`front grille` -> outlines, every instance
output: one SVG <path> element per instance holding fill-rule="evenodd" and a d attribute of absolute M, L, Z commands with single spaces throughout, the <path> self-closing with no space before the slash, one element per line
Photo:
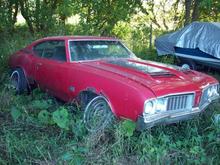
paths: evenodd
<path fill-rule="evenodd" d="M 168 96 L 167 99 L 168 99 L 167 102 L 167 111 L 180 110 L 188 110 L 192 109 L 194 100 L 194 95 L 193 93 L 191 94 L 184 94 L 180 95 Z"/>

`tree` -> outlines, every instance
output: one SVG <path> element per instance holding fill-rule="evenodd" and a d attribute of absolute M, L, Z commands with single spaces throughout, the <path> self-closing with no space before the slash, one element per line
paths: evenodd
<path fill-rule="evenodd" d="M 78 0 L 79 8 L 79 14 L 81 18 L 80 22 L 84 31 L 90 33 L 94 34 L 109 35 L 116 24 L 120 21 L 127 21 L 130 19 L 131 15 L 135 13 L 138 7 L 142 5 L 142 4 L 141 0 L 119 0 L 121 1 L 115 0 Z"/>
<path fill-rule="evenodd" d="M 218 0 L 203 0 L 200 4 L 200 19 L 203 21 L 209 21 L 220 22 L 220 1 Z"/>
<path fill-rule="evenodd" d="M 194 21 L 203 20 L 209 21 L 211 20 L 216 21 L 216 22 L 220 20 L 220 4 L 219 0 L 185 0 L 185 20 L 184 25 L 186 25 Z"/>
<path fill-rule="evenodd" d="M 15 0 L 0 0 L 0 19 L 1 17 L 0 26 L 0 30 L 5 30 L 10 31 L 14 29 L 14 25 L 15 25 L 18 12 L 18 2 Z"/>
<path fill-rule="evenodd" d="M 36 1 L 28 0 L 18 0 L 20 7 L 21 13 L 24 18 L 25 19 L 31 33 L 33 33 L 36 31 L 47 31 L 51 28 L 55 26 L 53 25 L 56 24 L 57 20 L 55 16 L 57 7 L 62 3 L 62 0 L 52 0 L 54 1 L 46 0 L 34 0 Z"/>
<path fill-rule="evenodd" d="M 190 20 L 191 10 L 192 0 L 185 0 L 185 20 L 184 25 L 186 25 L 190 23 L 191 21 Z"/>

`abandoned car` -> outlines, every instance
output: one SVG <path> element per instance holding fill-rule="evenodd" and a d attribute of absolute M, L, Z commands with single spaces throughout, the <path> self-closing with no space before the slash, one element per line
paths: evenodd
<path fill-rule="evenodd" d="M 11 70 L 11 81 L 16 89 L 17 93 L 22 93 L 34 85 L 39 87 L 43 90 L 66 102 L 76 99 L 83 109 L 84 115 L 83 119 L 86 127 L 89 131 L 97 131 L 106 127 L 111 123 L 112 116 L 122 119 L 129 119 L 137 122 L 138 129 L 150 128 L 158 124 L 166 124 L 173 123 L 191 118 L 205 110 L 208 105 L 219 97 L 219 84 L 217 80 L 210 76 L 190 69 L 186 67 L 181 67 L 149 61 L 145 61 L 138 58 L 119 40 L 115 38 L 105 37 L 77 36 L 59 36 L 40 39 L 13 54 L 9 59 L 9 63 Z"/>

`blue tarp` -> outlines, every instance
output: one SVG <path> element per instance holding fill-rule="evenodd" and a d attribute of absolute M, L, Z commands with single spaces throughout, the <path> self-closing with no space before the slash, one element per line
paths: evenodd
<path fill-rule="evenodd" d="M 164 35 L 159 37 L 155 40 L 155 44 L 158 54 L 158 55 L 175 54 L 177 50 L 178 51 L 182 51 L 178 53 L 189 53 L 193 53 L 193 55 L 197 54 L 199 56 L 209 56 L 211 57 L 220 59 L 220 23 L 214 22 L 194 22 L 189 25 L 175 32 Z"/>

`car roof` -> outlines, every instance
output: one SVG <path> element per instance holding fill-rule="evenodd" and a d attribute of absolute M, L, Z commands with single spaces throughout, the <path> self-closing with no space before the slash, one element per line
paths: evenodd
<path fill-rule="evenodd" d="M 108 37 L 92 36 L 49 36 L 51 37 L 46 37 L 38 40 L 38 41 L 41 40 L 41 41 L 44 40 L 118 40 L 117 38 L 113 37 Z"/>

